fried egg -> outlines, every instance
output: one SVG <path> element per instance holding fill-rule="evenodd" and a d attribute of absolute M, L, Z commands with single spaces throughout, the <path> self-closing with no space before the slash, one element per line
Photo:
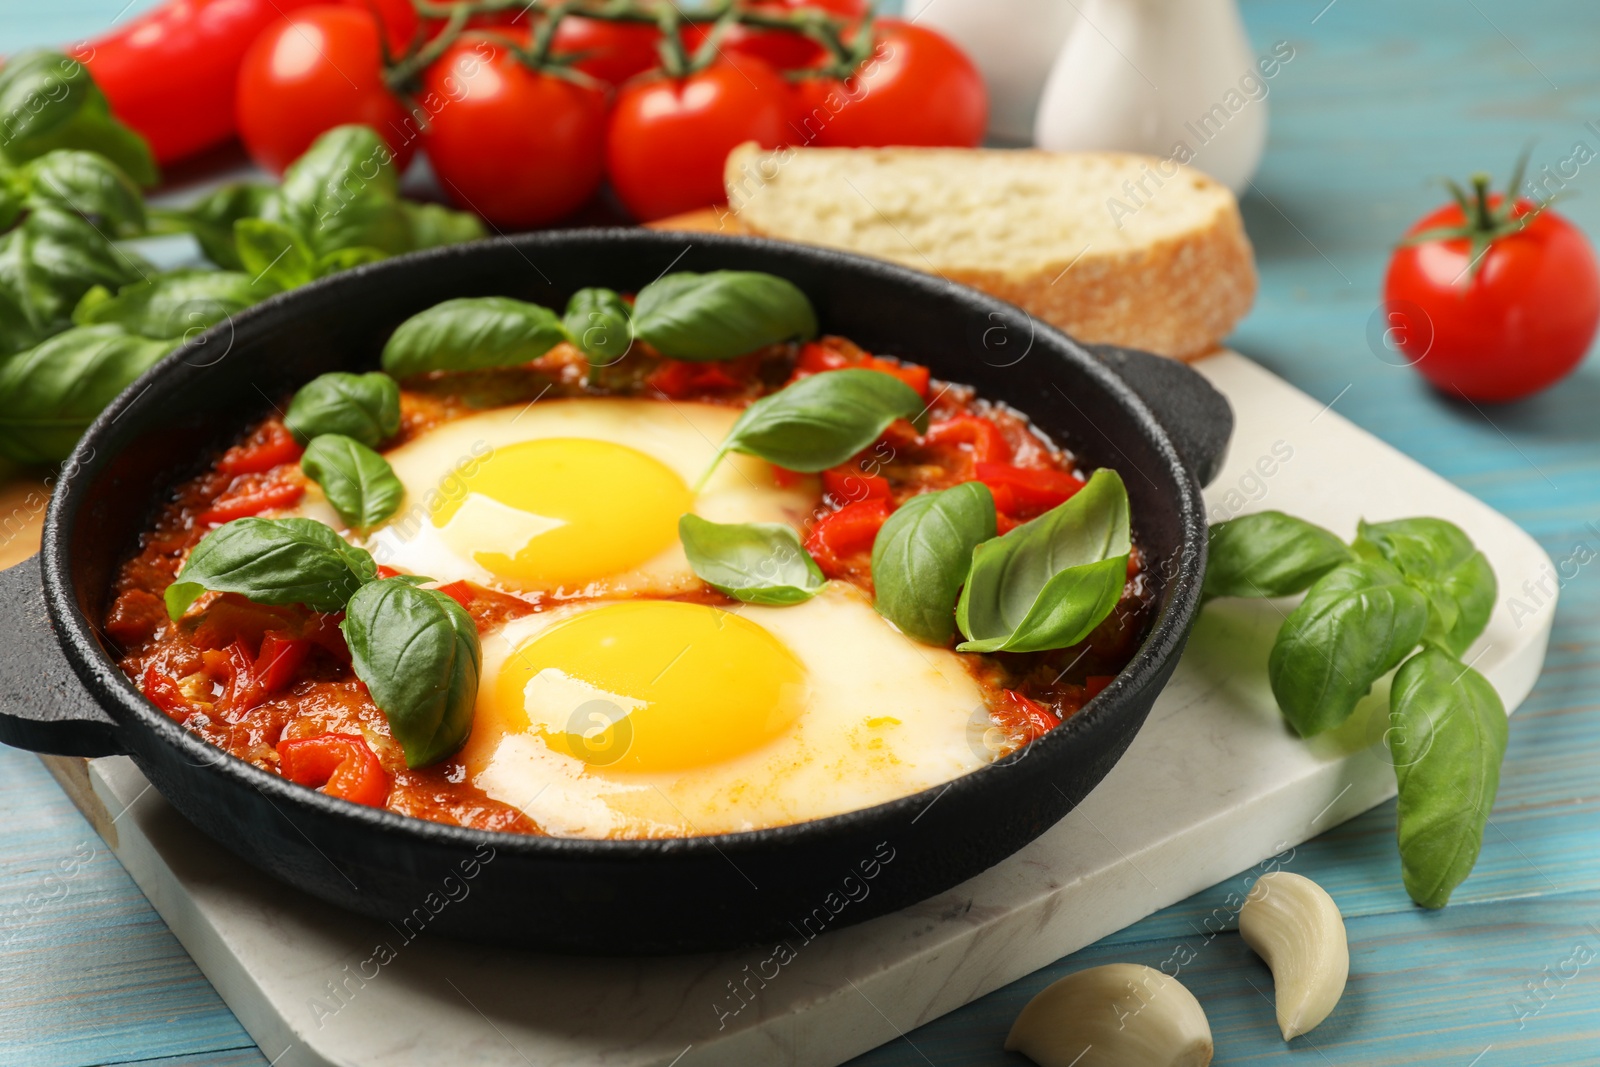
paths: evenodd
<path fill-rule="evenodd" d="M 697 587 L 678 537 L 678 519 L 688 511 L 717 522 L 784 522 L 799 528 L 818 500 L 817 480 L 808 477 L 787 488 L 778 487 L 770 464 L 744 455 L 727 457 L 699 492 L 693 489 L 740 412 L 722 405 L 621 398 L 570 398 L 492 410 L 445 423 L 384 454 L 406 491 L 399 511 L 363 542 L 379 563 L 446 582 L 463 579 L 516 592 L 552 592 L 575 596 L 669 594 Z M 315 489 L 299 512 L 341 525 Z"/>
<path fill-rule="evenodd" d="M 980 689 L 954 652 L 919 645 L 884 623 L 859 588 L 830 581 L 816 597 L 797 606 L 714 606 L 684 601 L 632 598 L 570 605 L 518 619 L 484 636 L 483 669 L 472 734 L 460 754 L 470 781 L 492 798 L 519 808 L 549 833 L 557 836 L 638 838 L 712 834 L 788 824 L 876 805 L 950 780 L 990 762 L 982 731 L 991 726 Z"/>

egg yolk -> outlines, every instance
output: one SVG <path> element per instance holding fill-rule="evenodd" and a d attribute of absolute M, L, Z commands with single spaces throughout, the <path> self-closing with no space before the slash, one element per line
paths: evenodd
<path fill-rule="evenodd" d="M 799 659 L 769 631 L 742 617 L 710 606 L 680 602 L 643 600 L 602 606 L 566 620 L 528 639 L 509 657 L 494 689 L 490 708 L 481 708 L 476 728 L 498 733 L 539 733 L 551 747 L 608 772 L 671 772 L 722 762 L 757 749 L 787 732 L 803 708 L 806 689 L 805 671 Z"/>
<path fill-rule="evenodd" d="M 499 447 L 469 471 L 459 474 L 461 484 L 437 499 L 429 516 L 450 548 L 515 586 L 545 589 L 580 589 L 590 581 L 638 567 L 676 542 L 678 519 L 692 507 L 693 495 L 677 472 L 647 454 L 612 442 L 580 438 L 551 438 L 526 441 Z"/>

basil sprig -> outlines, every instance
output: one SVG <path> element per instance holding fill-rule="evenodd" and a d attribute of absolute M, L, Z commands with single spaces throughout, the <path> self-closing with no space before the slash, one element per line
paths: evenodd
<path fill-rule="evenodd" d="M 1362 525 L 1346 557 L 1309 583 L 1304 601 L 1286 618 L 1268 660 L 1272 689 L 1287 720 L 1305 737 L 1341 726 L 1379 678 L 1399 665 L 1390 690 L 1390 728 L 1385 735 L 1394 760 L 1400 795 L 1397 832 L 1404 881 L 1411 898 L 1425 907 L 1440 908 L 1473 867 L 1496 792 L 1507 735 L 1505 708 L 1489 682 L 1458 658 L 1486 628 L 1497 584 L 1489 562 L 1457 526 L 1439 518 L 1416 518 Z M 1213 528 L 1213 567 L 1220 558 L 1223 576 L 1206 584 L 1223 596 L 1257 588 L 1288 592 L 1336 558 L 1335 535 L 1283 515 L 1253 521 L 1235 520 Z"/>
<path fill-rule="evenodd" d="M 481 667 L 481 650 L 475 623 L 462 607 L 450 597 L 399 579 L 382 579 L 363 585 L 349 600 L 341 628 L 350 649 L 353 669 L 384 713 L 410 767 L 424 766 L 444 759 L 459 749 L 470 734 Z"/>
<path fill-rule="evenodd" d="M 324 433 L 311 440 L 301 460 L 301 470 L 322 488 L 329 502 L 345 522 L 357 528 L 367 528 L 382 522 L 397 511 L 404 495 L 404 488 L 383 456 L 360 442 L 342 434 Z"/>
<path fill-rule="evenodd" d="M 535 360 L 567 338 L 561 322 L 548 308 L 507 297 L 477 297 L 447 300 L 410 317 L 393 332 L 382 353 L 382 367 L 400 380 L 424 372 L 473 370 L 520 365 Z"/>
<path fill-rule="evenodd" d="M 877 611 L 905 633 L 928 644 L 945 645 L 956 634 L 954 611 L 977 545 L 996 537 L 996 513 L 992 494 L 984 484 L 973 480 L 942 491 L 920 494 L 907 500 L 887 518 L 873 542 L 871 570 Z"/>
<path fill-rule="evenodd" d="M 373 448 L 399 431 L 401 417 L 399 385 L 390 376 L 381 372 L 362 374 L 331 372 L 315 378 L 296 393 L 283 417 L 286 426 L 302 444 L 321 434 L 340 434 Z"/>
<path fill-rule="evenodd" d="M 760 272 L 724 270 L 707 273 L 680 272 L 666 275 L 637 292 L 633 313 L 634 334 L 668 358 L 690 361 L 716 361 L 734 358 L 774 343 L 795 339 L 810 340 L 818 333 L 817 317 L 808 298 L 795 284 L 775 275 Z"/>
<path fill-rule="evenodd" d="M 1440 648 L 1426 647 L 1402 666 L 1394 680 L 1391 697 L 1391 727 L 1386 733 L 1398 780 L 1398 841 L 1404 882 L 1411 898 L 1427 908 L 1444 907 L 1455 887 L 1470 874 L 1480 850 L 1484 827 L 1498 790 L 1500 769 L 1508 741 L 1508 719 L 1499 695 L 1483 676 Z"/>
<path fill-rule="evenodd" d="M 1436 518 L 1415 518 L 1375 524 L 1360 523 L 1354 548 L 1359 554 L 1379 556 L 1398 569 L 1407 581 L 1429 598 L 1429 625 L 1424 635 L 1459 657 L 1487 625 L 1497 591 L 1497 579 L 1485 556 L 1456 525 Z"/>
<path fill-rule="evenodd" d="M 57 149 L 35 159 L 18 169 L 8 182 L 23 204 L 54 207 L 60 210 L 96 219 L 112 236 L 137 236 L 145 230 L 146 210 L 140 189 L 127 174 L 104 156 L 89 151 Z"/>
<path fill-rule="evenodd" d="M 1005 651 L 1022 652 L 1068 647 L 1084 639 L 1116 607 L 1126 581 L 1131 539 L 1128 499 L 1123 481 L 1114 470 L 1097 470 L 1083 489 L 1060 505 L 1001 536 L 977 546 L 956 610 L 957 624 L 967 639 L 956 647 L 958 651 L 985 652 Z"/>
<path fill-rule="evenodd" d="M 199 269 L 178 269 L 127 285 L 114 295 L 102 286 L 89 291 L 79 302 L 72 316 L 79 325 L 118 324 L 130 332 L 154 339 L 175 341 L 194 336 L 260 301 L 267 293 L 253 284 L 250 277 L 240 272 Z"/>
<path fill-rule="evenodd" d="M 170 617 L 179 619 L 204 591 L 231 592 L 263 604 L 276 605 L 298 603 L 322 612 L 339 612 L 362 585 L 375 579 L 376 564 L 365 550 L 350 544 L 325 524 L 306 518 L 240 518 L 211 531 L 195 546 L 164 598 Z"/>
<path fill-rule="evenodd" d="M 581 350 L 593 365 L 605 366 L 615 362 L 629 351 L 633 342 L 633 330 L 630 310 L 618 293 L 605 288 L 585 288 L 577 291 L 569 300 L 563 318 L 563 326 L 571 342 Z"/>
<path fill-rule="evenodd" d="M 808 600 L 822 588 L 826 578 L 803 547 L 795 531 L 786 524 L 721 524 L 687 513 L 679 521 L 680 538 L 693 572 L 704 582 L 728 596 L 749 603 L 768 605 L 792 605 Z"/>
<path fill-rule="evenodd" d="M 1206 597 L 1282 597 L 1304 592 L 1312 583 L 1337 566 L 1354 558 L 1351 548 L 1331 532 L 1278 511 L 1265 511 L 1218 523 L 1210 527 L 1209 556 L 1203 588 Z"/>
<path fill-rule="evenodd" d="M 225 270 L 244 270 L 235 241 L 235 222 L 259 216 L 268 197 L 272 194 L 273 186 L 256 182 L 236 182 L 221 186 L 190 205 L 180 208 L 155 208 L 150 211 L 152 228 L 158 232 L 191 234 L 208 260 Z"/>
<path fill-rule="evenodd" d="M 32 51 L 9 57 L 0 72 L 0 116 L 4 116 L 4 140 L 0 144 L 0 161 L 16 165 L 59 149 L 85 149 L 105 157 L 142 186 L 154 186 L 160 178 L 152 153 L 143 138 L 112 116 L 108 101 L 80 61 L 49 51 Z"/>
<path fill-rule="evenodd" d="M 80 299 L 97 285 L 113 291 L 142 280 L 156 271 L 141 257 L 115 245 L 89 220 L 51 204 L 31 204 L 19 224 L 0 236 L 0 336 L 8 341 L 1 355 L 30 347 L 72 326 L 72 314 Z"/>
<path fill-rule="evenodd" d="M 113 398 L 172 349 L 172 344 L 130 334 L 113 324 L 70 329 L 0 364 L 0 454 L 23 463 L 54 463 L 65 459 L 85 429 Z"/>
<path fill-rule="evenodd" d="M 410 225 L 399 207 L 399 181 L 392 153 L 384 139 L 368 126 L 351 124 L 333 128 L 322 134 L 284 173 L 280 185 L 265 199 L 260 217 L 295 231 L 318 257 L 347 248 L 373 248 L 381 255 L 395 255 L 412 249 Z"/>
<path fill-rule="evenodd" d="M 908 418 L 919 431 L 927 429 L 926 404 L 916 391 L 892 375 L 865 369 L 841 369 L 814 374 L 754 402 L 741 413 L 698 482 L 702 487 L 726 455 L 734 451 L 755 456 L 794 471 L 817 472 L 840 464 L 873 443 L 895 419 Z"/>

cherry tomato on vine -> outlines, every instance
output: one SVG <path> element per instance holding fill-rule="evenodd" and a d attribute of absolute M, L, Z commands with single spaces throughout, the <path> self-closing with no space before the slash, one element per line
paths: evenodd
<path fill-rule="evenodd" d="M 458 206 L 477 212 L 493 223 L 516 227 L 536 225 L 562 217 L 589 200 L 601 182 L 604 160 L 606 100 L 602 90 L 557 75 L 530 70 L 505 48 L 487 41 L 465 38 L 452 45 L 424 76 L 424 97 L 441 101 L 432 115 L 424 139 L 425 150 L 443 189 Z"/>
<path fill-rule="evenodd" d="M 932 30 L 897 19 L 877 19 L 875 52 L 850 79 L 806 78 L 796 84 L 805 144 L 834 147 L 872 147 L 896 145 L 973 147 L 980 143 L 987 123 L 988 99 L 983 79 L 971 60 L 947 38 Z"/>
<path fill-rule="evenodd" d="M 415 148 L 408 113 L 384 82 L 378 24 L 370 11 L 344 6 L 317 6 L 303 9 L 262 33 L 247 51 L 238 72 L 236 116 L 239 135 L 252 158 L 264 168 L 279 174 L 301 155 L 318 135 L 340 124 L 364 123 L 385 138 L 395 155 L 397 170 L 403 170 Z"/>
<path fill-rule="evenodd" d="M 1584 357 L 1600 326 L 1600 272 L 1592 246 L 1578 229 L 1556 213 L 1522 198 L 1510 203 L 1490 192 L 1488 176 L 1478 175 L 1471 194 L 1453 186 L 1457 201 L 1416 222 L 1391 260 L 1385 282 L 1386 337 L 1437 389 L 1474 400 L 1496 402 L 1518 399 L 1545 388 L 1569 374 Z"/>
<path fill-rule="evenodd" d="M 613 22 L 568 14 L 558 25 L 553 36 L 551 52 L 556 57 L 588 52 L 587 57 L 574 63 L 572 67 L 614 86 L 620 85 L 631 77 L 655 67 L 659 61 L 657 46 L 661 34 L 655 25 L 644 23 Z"/>
<path fill-rule="evenodd" d="M 764 29 L 736 24 L 730 27 L 721 40 L 719 47 L 724 54 L 752 56 L 782 70 L 798 69 L 815 65 L 827 58 L 828 52 L 821 44 L 801 33 Z M 836 17 L 858 20 L 866 14 L 869 5 L 863 0 L 748 0 L 737 7 L 766 15 L 781 16 L 790 15 L 802 9 L 819 9 Z M 709 24 L 695 24 L 684 28 L 683 35 L 685 46 L 691 53 L 703 42 L 710 29 Z"/>
<path fill-rule="evenodd" d="M 623 86 L 612 112 L 606 144 L 607 173 L 620 200 L 634 217 L 644 222 L 724 201 L 723 164 L 731 148 L 753 139 L 769 149 L 785 142 L 792 113 L 792 96 L 784 79 L 763 62 L 745 57 L 737 63 L 719 59 L 706 68 L 682 78 L 646 76 Z"/>

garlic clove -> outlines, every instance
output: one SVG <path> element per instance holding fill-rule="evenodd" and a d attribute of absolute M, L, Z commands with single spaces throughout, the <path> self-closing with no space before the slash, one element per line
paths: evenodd
<path fill-rule="evenodd" d="M 1277 1022 L 1286 1041 L 1312 1030 L 1329 1016 L 1342 995 L 1348 976 L 1349 958 L 1346 929 L 1338 907 L 1329 894 L 1313 880 L 1280 869 L 1262 876 L 1252 888 L 1239 914 L 1239 931 L 1246 943 L 1266 962 L 1274 977 Z"/>
<path fill-rule="evenodd" d="M 1121 963 L 1101 966 L 1074 973 L 1048 986 L 1029 1002 L 1015 1021 L 1004 1047 L 1022 1053 L 1042 1067 L 1209 1067 L 1214 1050 L 1208 1021 L 1197 999 L 1178 981 L 1157 970 L 1143 965 Z"/>

